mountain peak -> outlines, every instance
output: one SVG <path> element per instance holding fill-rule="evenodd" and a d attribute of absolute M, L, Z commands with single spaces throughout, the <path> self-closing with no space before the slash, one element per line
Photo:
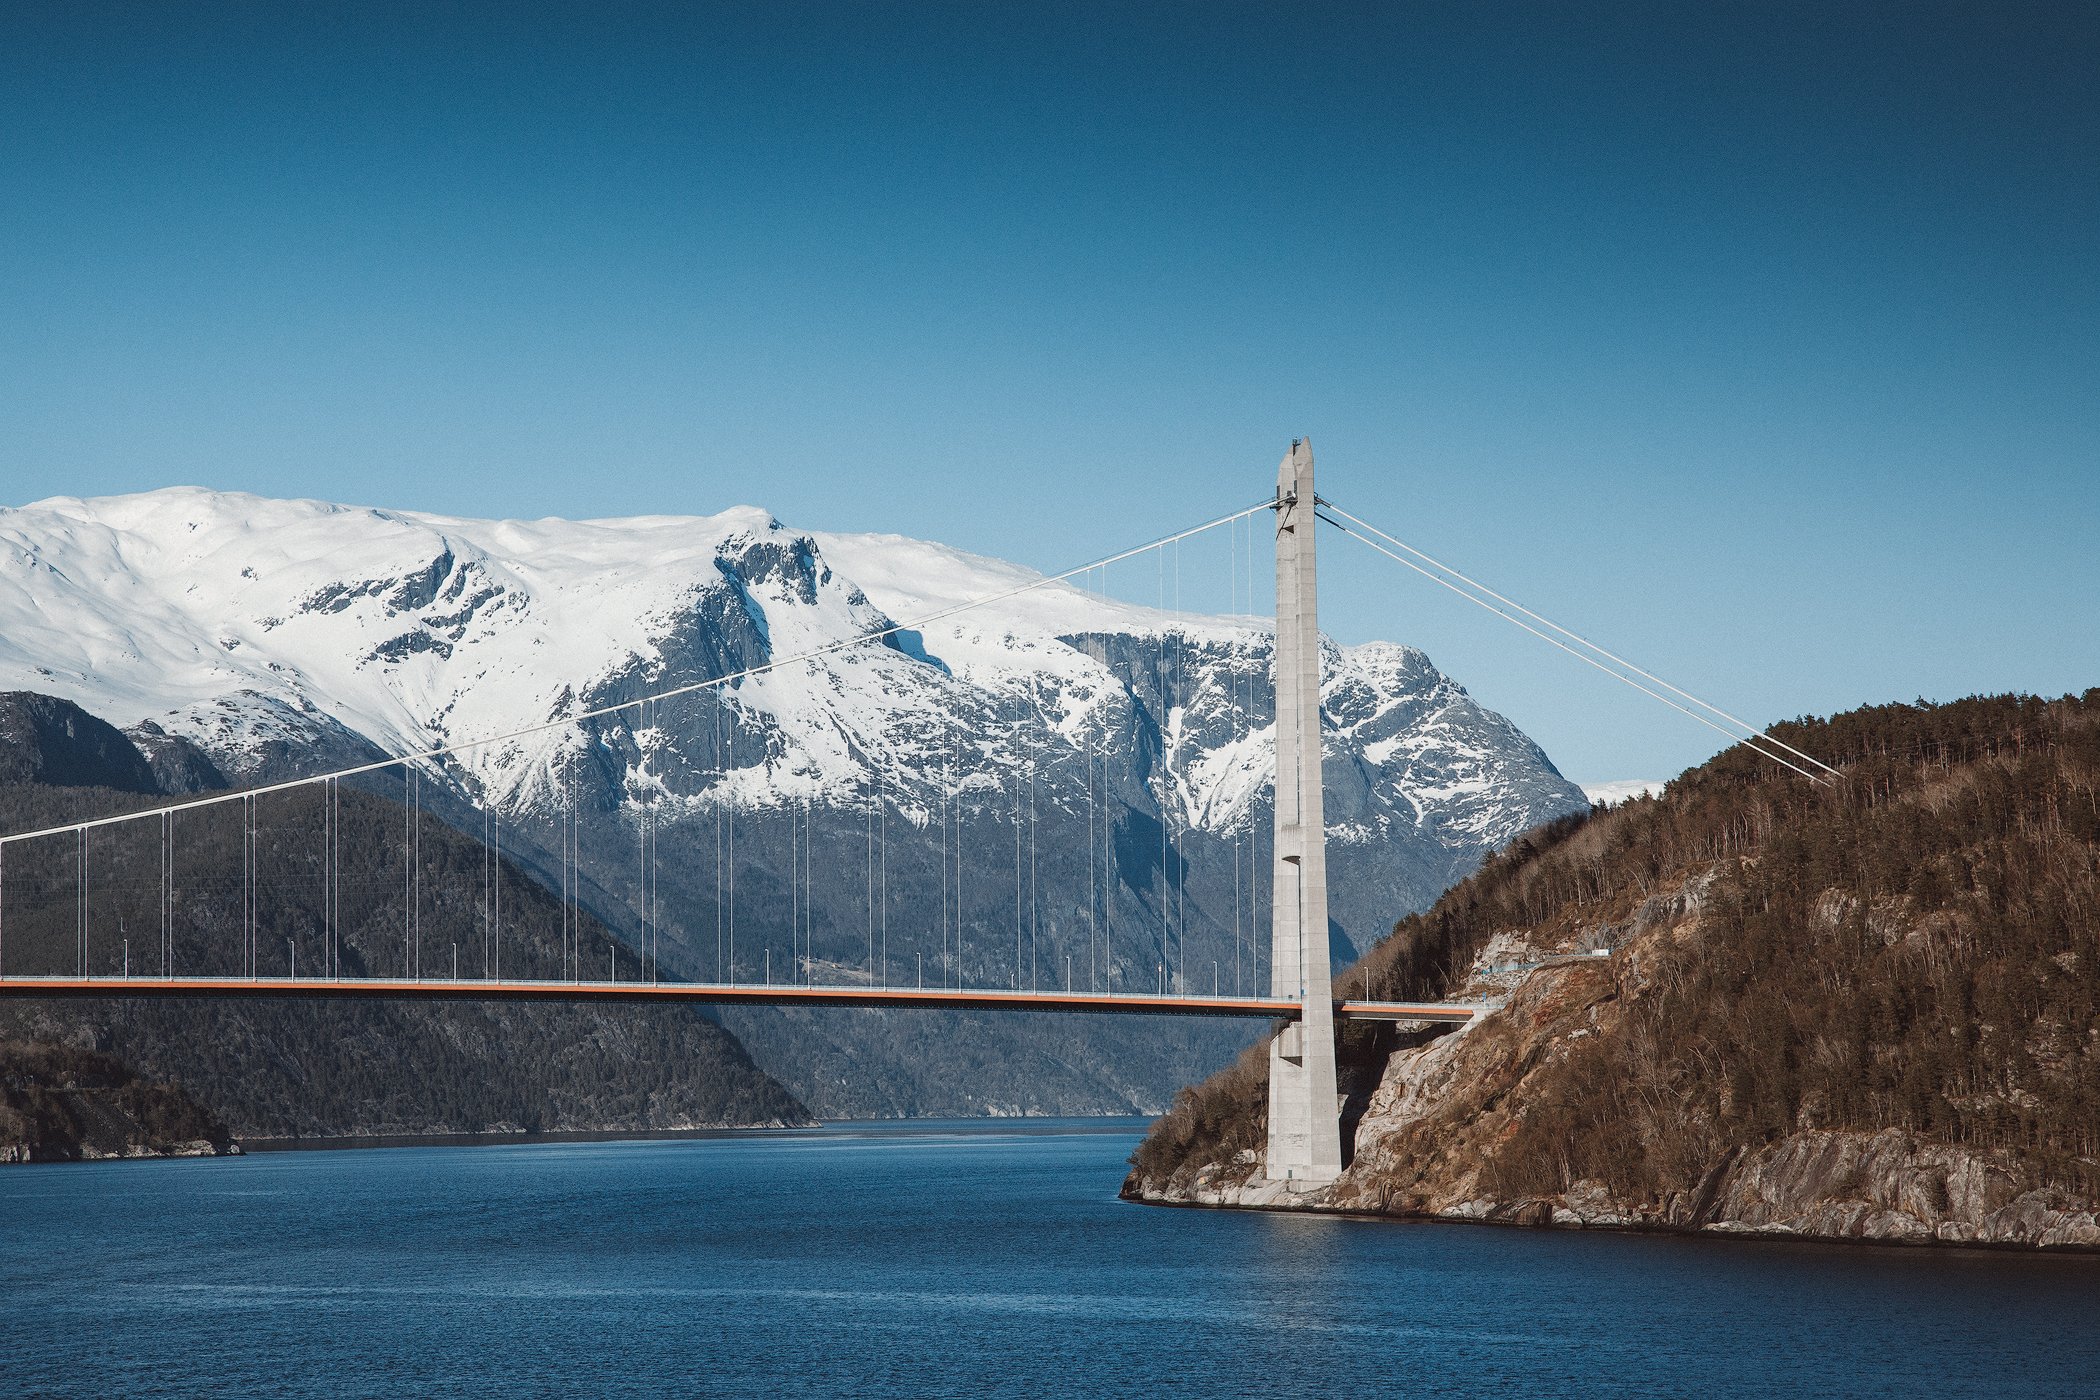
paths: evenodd
<path fill-rule="evenodd" d="M 494 749 L 477 742 L 807 654 L 818 658 L 688 698 L 683 724 L 718 706 L 748 739 L 762 735 L 767 761 L 712 773 L 688 752 L 682 776 L 655 774 L 688 806 L 838 799 L 878 782 L 918 803 L 931 800 L 930 755 L 1040 768 L 1111 749 L 1132 756 L 1176 821 L 1218 830 L 1244 825 L 1270 774 L 1267 621 L 1155 610 L 1105 597 L 1004 561 L 905 536 L 797 531 L 753 505 L 705 515 L 490 521 L 181 487 L 129 496 L 57 499 L 0 513 L 0 682 L 53 692 L 128 726 L 149 720 L 201 744 L 233 779 L 289 762 L 302 727 L 316 752 L 338 757 L 470 745 L 442 767 L 453 783 L 502 804 L 547 804 L 606 726 L 550 730 Z M 1377 642 L 1326 649 L 1325 703 L 1335 738 L 1368 766 L 1343 838 L 1443 821 L 1460 805 L 1466 847 L 1583 799 L 1508 722 L 1482 709 L 1413 646 Z M 999 600 L 916 629 L 912 622 L 988 596 Z M 635 774 L 665 761 L 622 739 Z M 1154 664 L 1167 637 L 1178 661 L 1171 677 Z M 838 649 L 838 641 L 878 634 L 886 645 Z M 613 730 L 639 730 L 639 717 L 614 716 Z"/>

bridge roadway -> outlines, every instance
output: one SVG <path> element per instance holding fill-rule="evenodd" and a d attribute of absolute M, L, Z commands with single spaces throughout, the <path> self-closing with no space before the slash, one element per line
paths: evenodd
<path fill-rule="evenodd" d="M 1295 1019 L 1302 1013 L 1298 1001 L 1274 997 L 1094 993 L 842 985 L 454 979 L 342 979 L 271 977 L 23 976 L 0 976 L 0 997 L 126 997 L 357 998 L 569 1002 L 659 1002 L 708 1004 L 1189 1015 Z M 1467 1023 L 1480 1011 L 1464 1004 L 1340 1001 L 1334 1014 L 1346 1019 Z"/>

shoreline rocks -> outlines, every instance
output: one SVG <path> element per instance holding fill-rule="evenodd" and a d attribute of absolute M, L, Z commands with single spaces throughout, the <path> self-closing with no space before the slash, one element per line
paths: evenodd
<path fill-rule="evenodd" d="M 2100 1213 L 2068 1192 L 2037 1182 L 2006 1154 L 1932 1143 L 1897 1129 L 1874 1132 L 1805 1130 L 1754 1151 L 1726 1157 L 1694 1193 L 1674 1193 L 1662 1203 L 1619 1200 L 1601 1181 L 1581 1180 L 1559 1195 L 1505 1200 L 1483 1196 L 1449 1199 L 1379 1198 L 1376 1181 L 1351 1175 L 1319 1190 L 1292 1192 L 1284 1184 L 1243 1175 L 1248 1163 L 1208 1166 L 1186 1182 L 1129 1176 L 1121 1192 L 1123 1199 L 1150 1205 L 1307 1212 L 1409 1220 L 1863 1243 L 2100 1251 Z"/>
<path fill-rule="evenodd" d="M 145 1082 L 116 1057 L 92 1050 L 47 1041 L 0 1041 L 0 1164 L 228 1155 L 241 1152 L 225 1125 L 177 1084 Z"/>

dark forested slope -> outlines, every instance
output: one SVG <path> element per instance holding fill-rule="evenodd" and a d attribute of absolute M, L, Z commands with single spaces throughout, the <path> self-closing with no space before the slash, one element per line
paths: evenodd
<path fill-rule="evenodd" d="M 313 787 L 271 795 L 256 802 L 252 859 L 245 856 L 241 802 L 177 815 L 166 835 L 157 820 L 93 831 L 84 904 L 73 837 L 10 846 L 0 896 L 0 967 L 10 974 L 160 972 L 182 975 L 399 975 L 408 967 L 425 976 L 560 976 L 565 942 L 595 975 L 636 972 L 634 955 L 585 910 L 570 909 L 511 863 L 427 814 L 411 825 L 400 802 L 346 788 L 331 803 Z M 803 1106 L 759 1069 L 722 1026 L 690 1008 L 349 1001 L 112 1000 L 103 1002 L 0 1000 L 0 1035 L 109 1052 L 143 1072 L 176 1079 L 242 1136 L 319 1136 L 527 1130 L 627 1130 L 806 1122 Z M 117 773 L 136 781 L 132 790 L 58 787 L 35 781 L 0 785 L 0 830 L 20 831 L 139 806 L 153 770 L 145 757 L 114 752 L 109 729 L 87 716 L 38 714 L 42 751 L 24 773 Z M 94 744 L 92 755 L 64 752 L 67 731 Z M 340 832 L 338 866 L 323 859 L 331 826 Z"/>
<path fill-rule="evenodd" d="M 144 1082 L 117 1058 L 67 1045 L 0 1040 L 0 1163 L 169 1155 L 215 1155 L 233 1151 L 229 1129 L 178 1085 Z"/>
<path fill-rule="evenodd" d="M 1779 737 L 1840 766 L 1842 778 L 1818 788 L 1738 748 L 1681 777 L 1660 797 L 1546 826 L 1502 852 L 1425 914 L 1406 919 L 1337 984 L 1340 994 L 1487 996 L 1499 1009 L 1457 1036 L 1357 1032 L 1342 1047 L 1358 1091 L 1351 1169 L 1315 1206 L 1540 1220 L 2040 1243 L 2100 1243 L 2092 1213 L 2100 1178 L 2100 690 L 2052 701 L 2017 696 L 1877 707 L 1779 727 Z M 1258 1168 L 1265 1076 L 1253 1061 L 1190 1092 L 1138 1151 L 1128 1192 L 1148 1198 L 1245 1200 Z"/>

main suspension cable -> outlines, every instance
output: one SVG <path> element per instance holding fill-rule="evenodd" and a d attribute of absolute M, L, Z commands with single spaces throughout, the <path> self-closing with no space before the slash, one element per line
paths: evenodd
<path fill-rule="evenodd" d="M 1679 687 L 1585 637 L 1546 618 L 1454 568 L 1403 542 L 1323 499 L 1319 505 L 1376 536 L 1596 653 L 1741 728 L 1764 739 L 1833 776 L 1839 773 L 1835 767 L 1778 739 L 1762 729 Z"/>
<path fill-rule="evenodd" d="M 1579 650 L 1547 632 L 1531 625 L 1519 617 L 1496 607 L 1493 603 L 1471 593 L 1392 549 L 1386 547 L 1368 534 L 1354 530 L 1335 517 L 1339 516 L 1361 525 L 1360 520 L 1323 501 L 1316 508 L 1316 515 L 1345 534 L 1463 598 L 1536 636 L 1590 666 L 1684 714 L 1727 738 L 1733 743 L 1743 743 L 1762 755 L 1819 785 L 1826 785 L 1829 780 L 1779 754 L 1760 746 L 1757 741 L 1763 739 L 1776 746 L 1797 752 L 1762 731 L 1739 720 L 1732 721 L 1747 730 L 1749 734 L 1737 734 L 1655 689 L 1650 688 L 1632 677 L 1613 669 L 1589 654 Z M 1382 538 L 1391 538 L 1367 525 L 1362 530 L 1377 534 Z M 1511 602 L 1510 606 L 1530 616 L 1537 616 Z M 1483 586 L 1475 584 L 1485 592 L 1491 592 Z M 1453 576 L 1464 578 L 1453 570 Z M 1821 766 L 1820 761 L 1809 758 Z M 1714 713 L 1725 713 L 1715 709 Z M 1501 595 L 1493 594 L 1499 600 Z"/>

